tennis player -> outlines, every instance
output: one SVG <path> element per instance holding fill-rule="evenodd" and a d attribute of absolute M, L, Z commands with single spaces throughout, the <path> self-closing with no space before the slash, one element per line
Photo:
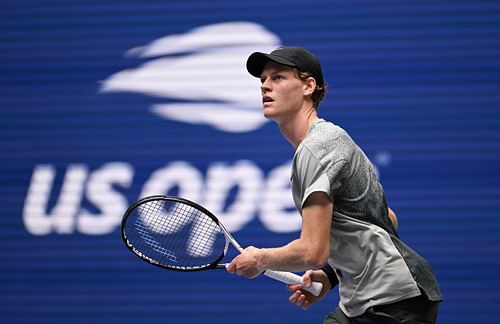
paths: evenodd
<path fill-rule="evenodd" d="M 325 94 L 326 87 L 320 63 L 316 56 L 305 49 L 296 47 L 284 47 L 275 50 L 269 54 L 257 52 L 250 55 L 246 66 L 250 74 L 260 79 L 264 116 L 276 122 L 281 132 L 294 148 L 291 183 L 294 201 L 302 217 L 302 226 L 299 238 L 282 247 L 261 249 L 249 247 L 241 254 L 234 258 L 227 268 L 229 272 L 252 279 L 267 269 L 287 271 L 306 271 L 303 277 L 304 285 L 290 285 L 290 302 L 305 309 L 324 297 L 332 288 L 339 285 L 339 306 L 325 317 L 324 323 L 435 323 L 438 311 L 438 305 L 442 298 L 437 281 L 428 262 L 401 241 L 397 233 L 397 217 L 387 204 L 383 189 L 376 176 L 369 160 L 360 148 L 341 127 L 318 117 L 317 109 Z M 311 280 L 323 282 L 324 287 L 320 296 L 315 297 L 301 289 L 310 285 Z"/>

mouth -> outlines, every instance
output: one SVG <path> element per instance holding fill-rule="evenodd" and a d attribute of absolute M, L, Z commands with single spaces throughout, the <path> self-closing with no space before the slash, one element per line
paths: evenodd
<path fill-rule="evenodd" d="M 274 100 L 269 96 L 263 96 L 262 100 L 263 104 L 270 103 L 268 102 L 273 102 Z"/>

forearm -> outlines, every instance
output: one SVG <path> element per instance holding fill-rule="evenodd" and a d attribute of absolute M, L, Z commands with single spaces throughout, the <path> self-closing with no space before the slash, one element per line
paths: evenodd
<path fill-rule="evenodd" d="M 261 249 L 260 262 L 263 268 L 282 271 L 304 271 L 310 269 L 319 269 L 325 264 L 328 257 L 328 249 L 309 244 L 300 239 L 297 239 L 282 247 L 274 248 Z"/>
<path fill-rule="evenodd" d="M 285 271 L 302 271 L 310 269 L 319 269 L 325 264 L 329 256 L 329 240 L 333 205 L 326 194 L 322 192 L 315 192 L 310 195 L 306 202 L 302 211 L 302 229 L 300 238 L 295 240 L 284 246 L 276 248 L 262 249 L 260 256 L 261 265 L 266 269 Z"/>

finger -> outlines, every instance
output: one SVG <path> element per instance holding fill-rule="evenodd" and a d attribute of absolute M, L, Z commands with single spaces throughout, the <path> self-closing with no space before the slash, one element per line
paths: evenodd
<path fill-rule="evenodd" d="M 244 253 L 252 250 L 256 248 L 253 246 L 249 246 L 245 248 L 244 248 L 242 252 L 240 253 Z"/>
<path fill-rule="evenodd" d="M 302 285 L 290 284 L 288 286 L 287 284 L 287 289 L 292 292 L 296 291 L 302 288 Z"/>
<path fill-rule="evenodd" d="M 312 280 L 310 276 L 305 276 L 304 275 L 303 280 L 302 286 L 308 288 L 312 286 Z"/>
<path fill-rule="evenodd" d="M 302 307 L 303 310 L 307 310 L 309 308 L 310 304 L 308 300 L 305 300 Z"/>
<path fill-rule="evenodd" d="M 296 291 L 296 292 L 292 294 L 289 298 L 289 301 L 294 304 L 297 302 L 301 294 L 299 291 Z"/>
<path fill-rule="evenodd" d="M 234 274 L 236 271 L 236 267 L 234 263 L 232 262 L 228 264 L 227 263 L 226 268 L 227 272 L 232 273 Z"/>
<path fill-rule="evenodd" d="M 297 300 L 295 304 L 299 307 L 302 307 L 306 299 L 306 296 L 302 294 L 301 294 Z"/>
<path fill-rule="evenodd" d="M 313 271 L 311 270 L 307 270 L 309 271 L 306 271 L 302 278 L 303 282 L 303 286 L 308 288 L 312 286 L 312 279 Z"/>

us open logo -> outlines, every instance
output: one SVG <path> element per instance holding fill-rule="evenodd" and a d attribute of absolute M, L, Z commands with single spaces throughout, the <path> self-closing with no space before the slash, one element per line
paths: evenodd
<path fill-rule="evenodd" d="M 181 122 L 195 124 L 206 124 L 225 132 L 247 132 L 254 131 L 267 122 L 261 111 L 261 100 L 255 79 L 248 74 L 245 68 L 245 62 L 251 52 L 258 51 L 269 51 L 281 45 L 279 37 L 260 25 L 249 22 L 228 22 L 199 27 L 180 35 L 171 35 L 157 39 L 146 45 L 127 50 L 127 56 L 149 60 L 137 68 L 124 70 L 112 75 L 103 82 L 101 92 L 132 92 L 152 96 L 159 99 L 169 99 L 168 103 L 158 103 L 151 106 L 151 111 L 161 117 Z"/>

